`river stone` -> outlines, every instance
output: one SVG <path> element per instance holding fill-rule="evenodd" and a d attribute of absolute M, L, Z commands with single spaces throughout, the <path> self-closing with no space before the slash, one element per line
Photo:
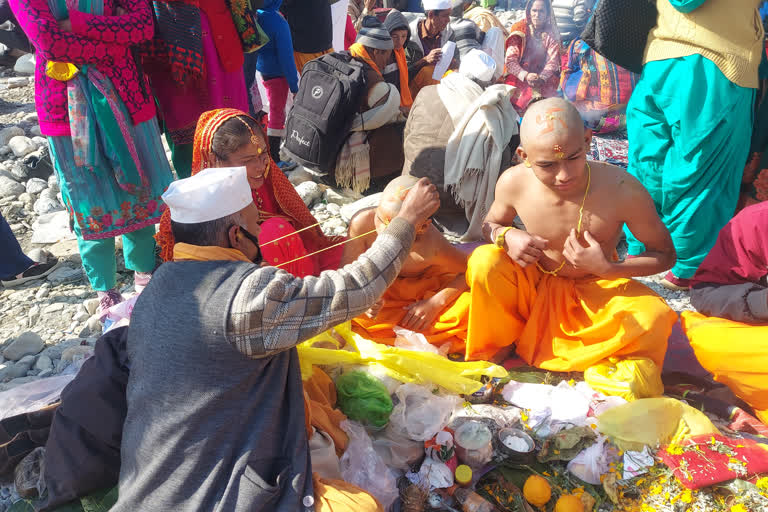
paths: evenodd
<path fill-rule="evenodd" d="M 25 130 L 18 126 L 10 126 L 0 130 L 0 146 L 7 146 L 12 138 L 19 136 L 25 136 Z"/>
<path fill-rule="evenodd" d="M 3 351 L 3 356 L 9 360 L 17 361 L 28 355 L 34 355 L 40 352 L 44 347 L 44 343 L 42 339 L 37 333 L 27 331 L 23 333 L 14 339 Z M 29 370 L 28 367 L 25 372 Z"/>
<path fill-rule="evenodd" d="M 33 140 L 23 135 L 16 136 L 10 139 L 8 145 L 11 149 L 16 157 L 21 158 L 32 152 L 36 150 L 38 146 L 33 142 Z"/>
<path fill-rule="evenodd" d="M 48 188 L 48 182 L 39 178 L 33 178 L 26 182 L 26 189 L 27 193 L 32 194 L 38 194 Z"/>
<path fill-rule="evenodd" d="M 0 177 L 0 198 L 11 197 L 17 197 L 26 191 L 24 185 L 4 175 Z"/>

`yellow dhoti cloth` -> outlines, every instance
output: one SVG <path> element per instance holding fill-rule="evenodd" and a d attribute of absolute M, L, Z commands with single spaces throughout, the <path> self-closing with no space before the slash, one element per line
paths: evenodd
<path fill-rule="evenodd" d="M 306 53 L 298 52 L 294 51 L 294 55 L 295 65 L 300 75 L 304 67 L 308 62 L 315 59 L 320 57 L 333 51 L 333 48 L 320 52 L 310 53 Z"/>
<path fill-rule="evenodd" d="M 701 365 L 713 375 L 715 380 L 728 386 L 734 394 L 743 400 L 753 408 L 758 418 L 764 423 L 768 424 L 768 325 L 751 325 L 715 317 L 709 317 L 693 312 L 682 312 L 683 328 Z"/>
<path fill-rule="evenodd" d="M 606 280 L 600 279 L 575 280 L 543 274 L 534 264 L 523 268 L 512 261 L 504 251 L 492 245 L 484 245 L 475 250 L 469 260 L 467 275 L 471 297 L 466 354 L 467 359 L 491 359 L 501 348 L 517 343 L 516 353 L 530 365 L 553 371 L 581 371 L 609 357 L 647 357 L 662 368 L 669 336 L 678 316 L 657 294 L 639 282 L 629 279 Z"/>
<path fill-rule="evenodd" d="M 405 307 L 418 301 L 430 298 L 446 286 L 457 275 L 440 273 L 438 269 L 426 271 L 421 277 L 398 277 L 383 296 L 383 306 L 375 318 L 372 319 L 363 314 L 352 321 L 353 331 L 366 338 L 387 345 L 393 345 L 396 337 L 392 329 L 401 323 L 406 313 Z M 432 326 L 422 332 L 429 342 L 435 345 L 451 342 L 451 352 L 464 352 L 464 343 L 467 333 L 467 321 L 469 310 L 469 292 L 464 292 L 438 316 Z"/>

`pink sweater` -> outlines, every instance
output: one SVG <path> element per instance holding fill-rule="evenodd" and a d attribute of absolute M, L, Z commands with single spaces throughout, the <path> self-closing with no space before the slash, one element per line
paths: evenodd
<path fill-rule="evenodd" d="M 20 25 L 36 49 L 36 105 L 42 134 L 49 136 L 70 135 L 66 83 L 49 78 L 45 73 L 47 61 L 70 62 L 78 66 L 88 64 L 96 68 L 111 80 L 135 125 L 155 117 L 155 107 L 146 77 L 136 64 L 131 48 L 152 38 L 155 32 L 149 2 L 142 0 L 104 0 L 104 16 L 96 16 L 70 10 L 72 33 L 61 30 L 49 7 L 47 0 L 9 0 L 10 5 Z M 108 16 L 119 6 L 129 13 L 121 16 Z"/>

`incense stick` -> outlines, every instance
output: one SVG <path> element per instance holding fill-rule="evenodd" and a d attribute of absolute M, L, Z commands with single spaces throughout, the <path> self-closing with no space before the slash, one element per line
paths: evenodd
<path fill-rule="evenodd" d="M 295 231 L 291 233 L 287 234 L 265 243 L 258 246 L 261 248 L 268 245 L 276 242 L 285 238 L 292 236 L 301 232 L 315 227 L 320 226 L 320 222 L 317 223 Z"/>
<path fill-rule="evenodd" d="M 378 230 L 374 229 L 373 230 L 332 245 L 327 247 L 305 255 L 292 259 L 292 260 L 275 265 L 276 269 L 281 267 L 300 260 L 313 256 L 317 254 L 325 251 L 345 244 L 352 241 L 366 236 L 376 232 Z"/>

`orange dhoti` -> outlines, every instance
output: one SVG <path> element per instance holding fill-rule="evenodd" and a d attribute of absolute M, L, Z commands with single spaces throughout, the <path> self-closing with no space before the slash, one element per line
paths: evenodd
<path fill-rule="evenodd" d="M 405 307 L 418 301 L 430 298 L 443 289 L 457 274 L 442 274 L 436 270 L 428 270 L 420 277 L 398 277 L 382 297 L 383 305 L 376 317 L 372 319 L 364 314 L 352 320 L 353 331 L 366 338 L 387 345 L 393 345 L 396 337 L 392 328 L 400 325 L 406 313 Z M 432 325 L 422 332 L 429 342 L 438 346 L 451 342 L 451 352 L 463 352 L 467 331 L 467 321 L 469 310 L 469 292 L 464 292 L 451 304 L 443 310 Z"/>
<path fill-rule="evenodd" d="M 683 312 L 682 317 L 683 328 L 700 364 L 713 375 L 715 380 L 728 386 L 734 394 L 743 400 L 754 409 L 757 417 L 764 423 L 768 424 L 768 325 L 751 325 L 715 317 L 709 317 L 693 312 Z"/>
<path fill-rule="evenodd" d="M 669 336 L 678 316 L 656 293 L 635 280 L 572 279 L 547 275 L 533 265 L 523 268 L 512 261 L 504 251 L 492 245 L 484 245 L 475 250 L 469 259 L 467 281 L 472 289 L 466 352 L 467 359 L 491 359 L 501 348 L 517 343 L 516 353 L 530 365 L 553 371 L 582 371 L 609 357 L 647 357 L 662 368 Z"/>

